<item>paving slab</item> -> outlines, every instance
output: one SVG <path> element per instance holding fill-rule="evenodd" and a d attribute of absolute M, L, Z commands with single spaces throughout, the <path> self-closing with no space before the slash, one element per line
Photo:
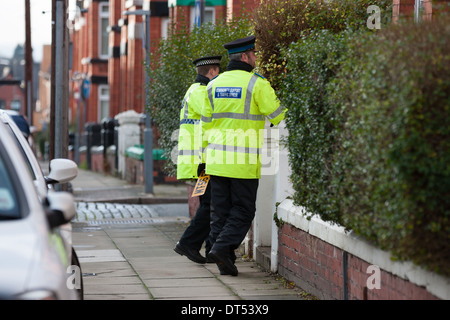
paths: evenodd
<path fill-rule="evenodd" d="M 136 276 L 135 271 L 131 267 L 128 262 L 92 262 L 88 263 L 84 262 L 81 262 L 81 270 L 83 274 L 83 278 L 87 280 L 91 279 L 92 277 L 99 278 L 124 277 L 122 276 Z"/>
<path fill-rule="evenodd" d="M 270 274 L 261 270 L 255 262 L 239 259 L 235 262 L 240 274 L 236 277 L 221 274 L 215 264 L 197 264 L 174 252 L 173 248 L 188 224 L 183 221 L 177 221 L 169 217 L 167 221 L 153 224 L 104 224 L 93 227 L 86 223 L 75 222 L 73 230 L 73 242 L 81 263 L 84 282 L 85 299 L 132 300 L 242 300 L 250 299 L 255 300 L 297 299 L 302 300 L 296 291 L 286 288 Z"/>
<path fill-rule="evenodd" d="M 206 286 L 208 287 L 200 286 L 187 287 L 185 286 L 179 287 L 175 289 L 172 287 L 167 288 L 165 287 L 153 288 L 149 288 L 151 292 L 155 299 L 174 299 L 189 300 L 193 298 L 200 298 L 206 300 L 210 300 L 217 296 L 218 297 L 224 297 L 231 298 L 236 296 L 227 288 L 223 286 L 222 287 L 219 283 L 214 286 Z"/>
<path fill-rule="evenodd" d="M 147 300 L 151 299 L 151 298 L 148 293 L 146 294 L 88 294 L 85 296 L 85 300 L 103 300 L 107 301 L 118 300 Z"/>
<path fill-rule="evenodd" d="M 97 262 L 111 262 L 126 261 L 126 260 L 120 251 L 116 249 L 104 249 L 100 250 L 78 250 L 77 255 L 80 263 Z"/>
<path fill-rule="evenodd" d="M 83 275 L 85 299 L 90 300 L 184 300 L 188 301 L 195 300 L 283 300 L 298 299 L 299 295 L 295 290 L 285 289 L 282 283 L 269 273 L 262 271 L 255 262 L 239 259 L 236 263 L 240 274 L 236 277 L 220 275 L 216 264 L 199 265 L 174 252 L 173 247 L 179 239 L 189 223 L 187 186 L 182 184 L 170 185 L 154 184 L 154 194 L 144 193 L 144 185 L 131 185 L 126 181 L 113 176 L 80 169 L 77 178 L 71 182 L 77 208 L 77 215 L 73 222 L 73 245 L 79 255 L 90 254 L 94 257 L 87 256 L 80 261 Z M 101 256 L 101 250 L 118 250 L 125 261 L 110 261 L 119 254 Z"/>

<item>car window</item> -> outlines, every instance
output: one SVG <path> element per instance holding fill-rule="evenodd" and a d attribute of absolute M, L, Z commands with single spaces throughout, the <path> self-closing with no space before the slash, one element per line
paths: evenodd
<path fill-rule="evenodd" d="M 16 143 L 20 150 L 25 160 L 29 171 L 34 181 L 35 179 L 36 181 L 36 176 L 29 159 L 27 156 L 25 151 L 22 146 L 20 142 L 17 138 L 13 131 L 9 125 L 9 123 L 5 123 L 10 131 L 16 142 Z"/>
<path fill-rule="evenodd" d="M 0 221 L 3 220 L 17 219 L 21 217 L 16 194 L 12 183 L 11 178 L 7 170 L 2 157 L 0 157 Z"/>

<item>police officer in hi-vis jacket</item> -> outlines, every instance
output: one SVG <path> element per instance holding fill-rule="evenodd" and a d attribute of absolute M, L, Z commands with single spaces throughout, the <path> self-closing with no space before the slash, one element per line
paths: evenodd
<path fill-rule="evenodd" d="M 217 76 L 220 70 L 220 66 L 221 56 L 210 56 L 197 59 L 193 61 L 197 71 L 197 76 L 195 81 L 187 91 L 183 100 L 180 115 L 180 121 L 177 164 L 177 180 L 196 180 L 201 172 L 197 172 L 200 161 L 199 155 L 200 143 L 200 126 L 201 110 L 207 94 L 206 87 L 210 80 Z M 211 197 L 210 186 L 208 186 L 204 194 L 200 198 L 200 204 L 190 224 L 181 237 L 173 250 L 179 254 L 184 256 L 197 263 L 206 263 L 206 258 L 202 256 L 199 252 L 204 241 L 206 254 L 210 251 L 210 243 L 208 240 L 210 229 L 210 211 Z"/>
<path fill-rule="evenodd" d="M 211 192 L 214 211 L 211 215 L 211 226 L 210 239 L 212 246 L 208 256 L 218 265 L 221 274 L 237 275 L 238 271 L 234 263 L 236 259 L 234 252 L 242 242 L 251 225 L 256 210 L 255 206 L 258 185 L 261 174 L 261 149 L 263 144 L 265 119 L 276 125 L 285 117 L 285 111 L 270 84 L 264 77 L 252 72 L 256 64 L 255 37 L 251 36 L 230 42 L 224 45 L 228 52 L 230 60 L 226 71 L 211 81 L 207 87 L 207 96 L 202 110 L 201 121 L 202 145 L 201 154 L 202 160 L 206 165 L 206 174 L 210 175 Z"/>

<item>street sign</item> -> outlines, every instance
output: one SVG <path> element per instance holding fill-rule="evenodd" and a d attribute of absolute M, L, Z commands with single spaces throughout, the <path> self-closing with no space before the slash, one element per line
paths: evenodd
<path fill-rule="evenodd" d="M 195 25 L 198 27 L 200 27 L 202 22 L 201 19 L 201 0 L 196 0 L 195 3 Z"/>
<path fill-rule="evenodd" d="M 90 80 L 86 79 L 85 78 L 82 82 L 81 91 L 82 98 L 85 100 L 89 98 L 90 94 L 91 83 Z"/>

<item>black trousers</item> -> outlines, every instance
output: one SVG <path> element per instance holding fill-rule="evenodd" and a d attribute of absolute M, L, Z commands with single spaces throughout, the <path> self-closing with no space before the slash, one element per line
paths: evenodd
<path fill-rule="evenodd" d="M 212 250 L 228 255 L 234 262 L 235 258 L 234 253 L 244 239 L 251 226 L 256 210 L 256 198 L 259 181 L 259 179 L 240 179 L 215 176 L 211 176 L 210 185 L 211 183 L 212 203 L 214 210 L 211 215 L 211 230 L 209 238 L 212 245 Z"/>
<path fill-rule="evenodd" d="M 210 227 L 211 203 L 211 186 L 209 183 L 204 195 L 200 196 L 200 205 L 192 219 L 190 224 L 184 232 L 179 241 L 183 245 L 188 247 L 199 251 L 201 248 L 204 241 L 206 254 L 210 252 L 211 246 L 209 239 Z"/>

